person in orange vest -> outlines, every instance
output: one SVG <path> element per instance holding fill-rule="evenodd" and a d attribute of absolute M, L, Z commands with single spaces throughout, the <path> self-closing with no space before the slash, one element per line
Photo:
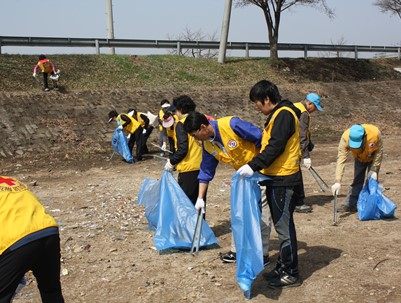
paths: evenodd
<path fill-rule="evenodd" d="M 47 92 L 49 91 L 48 78 L 50 74 L 50 78 L 52 81 L 54 90 L 58 90 L 58 81 L 57 73 L 55 67 L 55 66 L 50 60 L 46 58 L 47 57 L 43 54 L 39 56 L 39 60 L 35 67 L 34 68 L 33 73 L 33 77 L 36 78 L 38 69 L 40 69 L 43 75 L 44 91 Z"/>
<path fill-rule="evenodd" d="M 312 165 L 310 154 L 314 147 L 314 145 L 311 140 L 311 113 L 315 112 L 316 110 L 321 111 L 323 110 L 323 106 L 321 104 L 321 98 L 318 94 L 314 93 L 310 93 L 306 95 L 305 99 L 299 102 L 294 103 L 294 106 L 298 108 L 301 112 L 299 119 L 300 135 L 300 142 L 301 146 L 302 162 L 305 168 L 309 169 Z M 312 211 L 312 207 L 304 203 L 305 194 L 304 190 L 304 186 L 302 182 L 302 184 L 297 192 L 298 196 L 298 200 L 297 205 L 295 208 L 295 212 L 304 213 L 308 213 Z"/>
<path fill-rule="evenodd" d="M 332 186 L 332 192 L 334 196 L 338 195 L 340 191 L 342 178 L 344 173 L 346 160 L 350 152 L 354 158 L 354 178 L 344 204 L 338 208 L 338 211 L 355 212 L 357 211 L 357 203 L 360 191 L 362 190 L 365 179 L 366 173 L 374 179 L 377 180 L 381 164 L 383 152 L 383 145 L 380 131 L 376 126 L 369 124 L 354 124 L 342 134 L 338 149 L 338 151 L 335 178 L 335 182 Z"/>
<path fill-rule="evenodd" d="M 43 206 L 26 185 L 11 177 L 0 176 L 0 302 L 11 302 L 17 288 L 25 273 L 31 270 L 36 279 L 42 302 L 47 303 L 64 303 L 62 292 L 60 278 L 60 263 L 61 259 L 59 229 L 56 220 L 48 214 Z"/>

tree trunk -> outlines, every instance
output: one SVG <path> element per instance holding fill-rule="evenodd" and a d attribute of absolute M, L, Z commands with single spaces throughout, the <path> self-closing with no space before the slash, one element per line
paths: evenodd
<path fill-rule="evenodd" d="M 270 51 L 270 59 L 275 60 L 279 59 L 278 58 L 278 39 L 274 35 L 270 36 L 269 34 Z"/>

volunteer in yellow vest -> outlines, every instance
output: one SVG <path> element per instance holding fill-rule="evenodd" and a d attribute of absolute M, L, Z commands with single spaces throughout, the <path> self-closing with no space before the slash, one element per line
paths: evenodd
<path fill-rule="evenodd" d="M 250 100 L 255 103 L 257 109 L 267 117 L 263 133 L 260 153 L 246 164 L 238 169 L 238 173 L 242 176 L 252 176 L 256 170 L 272 179 L 261 183 L 261 185 L 266 187 L 266 195 L 275 229 L 278 235 L 280 251 L 275 269 L 265 274 L 264 277 L 267 281 L 267 286 L 271 288 L 281 288 L 298 286 L 301 284 L 298 269 L 297 238 L 293 215 L 296 199 L 294 195 L 294 189 L 302 183 L 299 161 L 300 152 L 299 119 L 300 112 L 289 100 L 282 100 L 278 88 L 268 80 L 261 80 L 253 86 L 250 92 Z"/>
<path fill-rule="evenodd" d="M 381 164 L 383 151 L 383 145 L 380 131 L 376 126 L 369 124 L 355 124 L 344 132 L 339 143 L 336 168 L 335 183 L 332 187 L 333 195 L 338 195 L 340 191 L 342 178 L 344 173 L 346 160 L 350 152 L 354 158 L 354 178 L 349 190 L 347 197 L 344 204 L 337 210 L 342 211 L 357 212 L 357 202 L 359 194 L 362 189 L 365 180 L 366 172 L 368 172 L 368 175 L 377 180 Z"/>
<path fill-rule="evenodd" d="M 35 67 L 34 68 L 33 73 L 33 77 L 35 77 L 36 79 L 38 68 L 42 72 L 43 76 L 44 87 L 44 91 L 49 91 L 48 80 L 49 75 L 54 76 L 56 75 L 56 70 L 54 65 L 50 60 L 46 58 L 47 57 L 43 54 L 39 56 L 39 60 Z M 54 89 L 54 90 L 58 90 L 58 86 L 57 81 L 52 79 L 52 77 L 51 77 Z"/>
<path fill-rule="evenodd" d="M 300 133 L 300 137 L 301 151 L 303 164 L 308 170 L 312 165 L 310 153 L 313 149 L 314 145 L 311 140 L 311 118 L 310 114 L 317 110 L 321 111 L 324 109 L 321 105 L 321 99 L 319 95 L 315 93 L 308 93 L 303 101 L 295 103 L 294 104 L 301 112 L 299 119 Z M 297 204 L 294 211 L 301 213 L 307 213 L 312 211 L 312 206 L 304 204 L 305 193 L 303 183 L 299 190 Z"/>
<path fill-rule="evenodd" d="M 134 146 L 136 142 L 137 145 L 136 152 L 136 160 L 141 162 L 142 158 L 142 150 L 143 142 L 142 129 L 141 125 L 138 121 L 128 114 L 118 114 L 115 110 L 111 110 L 108 115 L 109 119 L 108 122 L 116 121 L 119 129 L 123 130 L 129 134 L 128 146 L 131 154 Z"/>
<path fill-rule="evenodd" d="M 244 121 L 237 117 L 226 117 L 215 120 L 210 120 L 204 115 L 198 112 L 190 112 L 187 117 L 184 124 L 185 131 L 193 137 L 202 141 L 203 152 L 202 153 L 202 160 L 198 177 L 199 183 L 199 193 L 195 208 L 198 209 L 205 207 L 204 197 L 207 191 L 209 182 L 214 178 L 217 167 L 220 161 L 230 165 L 236 170 L 251 160 L 260 150 L 262 134 L 259 128 L 249 122 Z M 263 243 L 263 259 L 266 267 L 269 263 L 269 241 L 271 229 L 271 220 L 270 211 L 266 199 L 261 201 L 262 209 L 262 217 L 261 228 Z M 220 255 L 222 261 L 228 263 L 232 263 L 236 262 L 236 252 L 234 240 L 232 238 L 230 251 Z M 262 192 L 262 198 L 267 196 Z"/>
<path fill-rule="evenodd" d="M 178 119 L 177 115 L 175 113 L 175 108 L 173 105 L 168 108 L 167 108 L 166 112 L 163 117 L 162 124 L 166 131 L 167 137 L 169 142 L 169 146 L 170 156 L 174 154 L 175 152 L 175 124 L 177 123 Z"/>
<path fill-rule="evenodd" d="M 165 151 L 167 151 L 167 144 L 168 140 L 167 131 L 165 127 L 164 128 L 162 123 L 164 119 L 164 115 L 166 111 L 170 106 L 170 104 L 169 100 L 165 99 L 163 99 L 160 104 L 161 108 L 160 108 L 158 116 L 159 126 L 159 145 L 161 150 L 160 155 L 161 156 L 165 156 Z"/>
<path fill-rule="evenodd" d="M 43 303 L 57 303 L 64 302 L 62 294 L 60 279 L 60 242 L 58 225 L 54 218 L 47 214 L 44 208 L 37 199 L 29 190 L 26 185 L 11 177 L 0 176 L 0 302 L 10 302 L 21 280 L 27 271 L 31 270 L 36 279 Z"/>
<path fill-rule="evenodd" d="M 140 127 L 140 132 L 138 129 L 138 134 L 142 137 L 139 141 L 139 145 L 137 142 L 137 149 L 139 148 L 141 152 L 141 155 L 146 154 L 150 153 L 149 152 L 147 145 L 147 141 L 154 128 L 151 124 L 148 116 L 149 115 L 142 112 L 140 112 L 135 109 L 128 109 L 128 115 L 130 116 L 140 123 L 141 129 Z M 142 156 L 139 158 L 142 159 Z"/>
<path fill-rule="evenodd" d="M 183 126 L 188 113 L 195 110 L 196 106 L 193 100 L 189 96 L 183 95 L 174 99 L 173 101 L 178 119 L 179 119 L 175 126 L 175 152 L 167 161 L 164 168 L 165 170 L 172 171 L 175 165 L 178 172 L 178 182 L 181 187 L 193 204 L 195 205 L 197 200 L 199 187 L 198 179 L 197 178 L 199 173 L 201 160 L 202 160 L 202 148 L 200 143 L 193 137 L 188 135 L 185 131 Z"/>

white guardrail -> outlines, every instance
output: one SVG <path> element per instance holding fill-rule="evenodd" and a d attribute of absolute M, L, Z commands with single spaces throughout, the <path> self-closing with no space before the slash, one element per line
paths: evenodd
<path fill-rule="evenodd" d="M 96 48 L 96 53 L 100 55 L 100 48 L 155 48 L 176 49 L 178 54 L 183 49 L 219 49 L 219 41 L 194 41 L 172 40 L 148 40 L 126 39 L 83 38 L 40 37 L 0 36 L 0 55 L 2 46 L 47 47 L 92 47 Z M 307 58 L 307 53 L 310 51 L 331 52 L 340 53 L 346 52 L 355 54 L 355 59 L 358 59 L 358 52 L 391 53 L 395 53 L 400 59 L 400 46 L 376 46 L 354 45 L 315 44 L 282 43 L 278 43 L 278 51 L 300 51 L 304 52 L 304 58 Z M 227 49 L 232 50 L 245 50 L 245 57 L 249 57 L 249 51 L 254 50 L 270 50 L 270 43 L 246 42 L 227 42 Z"/>

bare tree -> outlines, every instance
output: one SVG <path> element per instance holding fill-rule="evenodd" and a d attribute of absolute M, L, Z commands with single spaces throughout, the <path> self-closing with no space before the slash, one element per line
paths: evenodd
<path fill-rule="evenodd" d="M 373 4 L 380 8 L 381 12 L 386 13 L 388 13 L 396 15 L 401 18 L 401 0 L 375 0 L 377 1 Z"/>
<path fill-rule="evenodd" d="M 210 35 L 208 34 L 204 34 L 201 30 L 193 31 L 187 27 L 185 29 L 178 37 L 172 38 L 169 35 L 168 38 L 170 40 L 193 41 L 218 41 L 216 32 Z M 176 50 L 169 50 L 169 53 L 172 54 L 194 57 L 211 58 L 217 57 L 218 53 L 218 50 L 204 49 L 181 49 L 180 53 Z"/>
<path fill-rule="evenodd" d="M 326 0 L 235 0 L 236 7 L 241 7 L 246 6 L 251 4 L 257 6 L 262 9 L 265 19 L 267 25 L 268 33 L 268 40 L 270 44 L 270 59 L 278 59 L 278 48 L 279 30 L 281 15 L 281 13 L 293 6 L 298 5 L 307 5 L 315 7 L 319 9 L 329 16 L 329 18 L 334 17 L 334 11 L 327 6 Z"/>

